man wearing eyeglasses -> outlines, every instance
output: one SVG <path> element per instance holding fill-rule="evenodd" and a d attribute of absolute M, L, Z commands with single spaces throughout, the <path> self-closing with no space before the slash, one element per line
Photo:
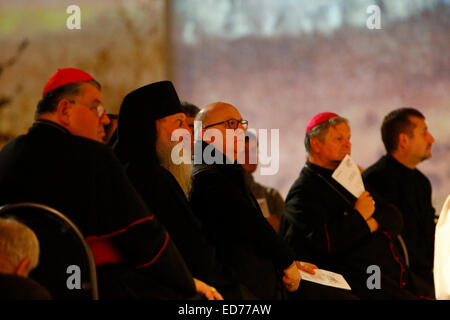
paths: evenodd
<path fill-rule="evenodd" d="M 235 272 L 239 281 L 248 287 L 255 296 L 262 299 L 274 299 L 284 297 L 283 288 L 290 292 L 298 289 L 300 277 L 293 253 L 277 234 L 266 220 L 261 212 L 257 202 L 245 184 L 242 166 L 237 162 L 238 156 L 245 149 L 244 135 L 248 122 L 242 118 L 238 110 L 232 105 L 220 101 L 207 106 L 197 115 L 196 121 L 202 121 L 201 141 L 196 137 L 196 148 L 201 147 L 202 155 L 201 164 L 195 157 L 200 156 L 198 152 L 194 155 L 193 182 L 190 200 L 193 210 L 204 226 L 209 241 L 216 247 L 218 256 L 221 261 Z"/>
<path fill-rule="evenodd" d="M 100 84 L 94 79 L 87 74 L 80 77 L 85 81 L 80 81 L 64 84 L 66 75 L 74 71 L 69 68 L 64 69 L 60 69 L 47 83 L 43 91 L 43 97 L 37 106 L 36 117 L 38 123 L 48 121 L 58 124 L 68 130 L 71 134 L 94 140 L 101 142 L 105 135 L 104 126 L 109 124 L 110 120 L 106 114 L 103 105 L 103 101 Z"/>
<path fill-rule="evenodd" d="M 4 147 L 0 153 L 0 205 L 21 202 L 36 202 L 55 208 L 70 218 L 81 230 L 92 250 L 97 268 L 100 298 L 185 299 L 195 295 L 194 280 L 168 233 L 148 209 L 129 181 L 120 163 L 110 148 L 101 143 L 105 134 L 104 125 L 110 122 L 104 111 L 100 85 L 92 76 L 81 70 L 72 68 L 64 68 L 55 72 L 46 83 L 37 109 L 35 122 L 26 135 L 19 136 Z M 55 234 L 55 246 L 59 245 Z"/>

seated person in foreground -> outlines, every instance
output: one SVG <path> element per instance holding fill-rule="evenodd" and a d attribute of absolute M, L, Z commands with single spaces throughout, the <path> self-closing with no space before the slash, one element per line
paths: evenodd
<path fill-rule="evenodd" d="M 39 260 L 39 243 L 37 238 L 33 231 L 22 223 L 10 218 L 0 218 L 0 300 L 50 300 L 51 296 L 47 289 L 28 277 L 30 271 L 37 267 Z"/>

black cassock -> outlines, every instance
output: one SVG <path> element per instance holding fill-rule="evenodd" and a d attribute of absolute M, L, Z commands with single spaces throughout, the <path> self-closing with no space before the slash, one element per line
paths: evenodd
<path fill-rule="evenodd" d="M 363 217 L 353 208 L 356 198 L 330 177 L 334 171 L 326 169 L 307 162 L 300 175 L 291 188 L 286 198 L 285 213 L 280 228 L 280 232 L 294 249 L 298 259 L 314 263 L 321 268 L 343 274 L 357 296 L 364 299 L 376 299 L 380 298 L 399 299 L 413 299 L 417 297 L 407 290 L 409 274 L 400 251 L 396 242 L 396 234 L 401 231 L 402 223 L 400 214 L 372 192 L 368 190 L 374 198 L 376 203 L 376 209 L 373 215 L 379 225 L 379 229 L 372 234 Z M 371 274 L 366 271 L 371 264 L 379 267 L 381 271 L 381 290 L 370 290 L 367 286 L 367 280 Z"/>

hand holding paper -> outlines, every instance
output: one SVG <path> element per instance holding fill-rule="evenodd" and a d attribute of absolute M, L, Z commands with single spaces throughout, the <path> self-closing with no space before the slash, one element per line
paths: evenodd
<path fill-rule="evenodd" d="M 356 164 L 349 155 L 346 155 L 334 172 L 331 176 L 358 199 L 365 190 L 360 170 Z"/>
<path fill-rule="evenodd" d="M 308 281 L 324 285 L 343 289 L 347 290 L 351 290 L 351 288 L 342 275 L 336 273 L 321 269 L 315 269 L 314 275 L 299 269 L 302 279 Z"/>
<path fill-rule="evenodd" d="M 354 209 L 358 211 L 363 217 L 366 221 L 372 216 L 375 210 L 375 203 L 373 199 L 367 191 L 364 191 L 361 195 L 357 200 L 355 204 Z"/>

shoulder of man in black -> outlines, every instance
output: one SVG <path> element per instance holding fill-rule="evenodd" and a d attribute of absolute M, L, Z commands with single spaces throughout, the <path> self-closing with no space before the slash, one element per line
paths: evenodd
<path fill-rule="evenodd" d="M 239 165 L 221 164 L 205 165 L 194 165 L 193 185 L 190 199 L 194 212 L 199 215 L 201 220 L 205 222 L 205 226 L 211 227 L 208 231 L 214 237 L 222 237 L 230 241 L 251 244 L 256 252 L 262 256 L 265 256 L 273 261 L 278 268 L 287 268 L 293 262 L 293 252 L 287 245 L 276 233 L 264 217 L 259 208 L 257 202 L 246 187 L 242 172 L 243 168 Z"/>

